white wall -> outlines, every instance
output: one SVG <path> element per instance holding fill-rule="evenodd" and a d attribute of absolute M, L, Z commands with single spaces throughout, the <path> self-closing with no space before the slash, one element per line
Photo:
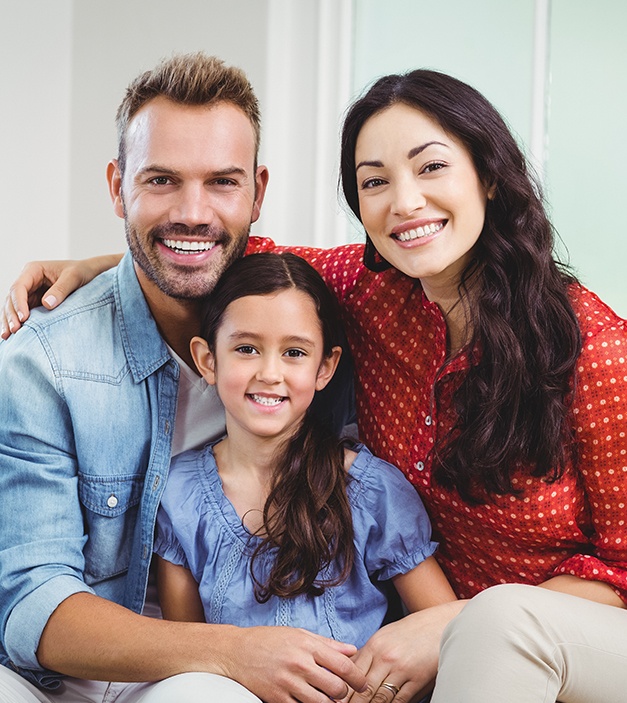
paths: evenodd
<path fill-rule="evenodd" d="M 26 260 L 33 257 L 66 257 L 70 254 L 69 239 L 70 203 L 69 199 L 70 171 L 71 0 L 57 0 L 53 3 L 40 0 L 0 0 L 0 152 L 2 159 L 0 170 L 0 209 L 1 217 L 0 296 L 2 300 L 10 282 Z"/>

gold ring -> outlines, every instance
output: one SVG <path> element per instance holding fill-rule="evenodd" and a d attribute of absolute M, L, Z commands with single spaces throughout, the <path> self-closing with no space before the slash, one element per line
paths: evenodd
<path fill-rule="evenodd" d="M 392 692 L 393 692 L 394 696 L 395 696 L 399 693 L 400 689 L 400 688 L 393 684 L 389 682 L 383 682 L 380 686 L 380 688 L 384 688 Z"/>

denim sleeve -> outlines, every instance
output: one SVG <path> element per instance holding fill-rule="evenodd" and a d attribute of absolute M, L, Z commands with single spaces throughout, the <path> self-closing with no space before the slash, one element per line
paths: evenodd
<path fill-rule="evenodd" d="M 17 667 L 40 669 L 36 654 L 40 637 L 50 616 L 62 601 L 77 592 L 93 592 L 83 581 L 85 532 L 79 500 L 77 466 L 71 419 L 64 399 L 59 375 L 49 351 L 31 327 L 24 327 L 18 334 L 0 345 L 0 513 L 0 636 L 5 652 Z"/>

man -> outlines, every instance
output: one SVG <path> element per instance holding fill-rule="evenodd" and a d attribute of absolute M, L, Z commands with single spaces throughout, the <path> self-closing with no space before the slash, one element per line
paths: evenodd
<path fill-rule="evenodd" d="M 244 74 L 214 58 L 198 54 L 169 59 L 132 82 L 118 111 L 119 156 L 106 169 L 115 213 L 124 218 L 129 250 L 119 266 L 83 288 L 63 310 L 33 313 L 23 331 L 0 345 L 0 546 L 0 701 L 105 701 L 156 703 L 163 701 L 255 701 L 315 701 L 346 696 L 349 686 L 361 691 L 366 680 L 349 659 L 355 648 L 298 630 L 167 622 L 141 615 L 146 591 L 155 517 L 171 455 L 213 439 L 223 433 L 223 414 L 211 388 L 198 383 L 187 344 L 198 329 L 198 299 L 209 292 L 227 265 L 246 251 L 250 224 L 258 218 L 268 180 L 267 168 L 257 164 L 259 121 L 258 103 Z"/>

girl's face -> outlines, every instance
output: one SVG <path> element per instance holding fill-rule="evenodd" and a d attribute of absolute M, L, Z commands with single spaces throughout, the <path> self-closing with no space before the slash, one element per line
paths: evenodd
<path fill-rule="evenodd" d="M 359 203 L 363 224 L 378 252 L 391 264 L 410 277 L 420 279 L 428 296 L 430 292 L 457 286 L 461 272 L 471 257 L 471 251 L 479 237 L 484 223 L 487 192 L 479 178 L 470 155 L 462 143 L 447 133 L 431 118 L 417 109 L 399 102 L 370 117 L 361 129 L 356 142 L 355 158 Z"/>
<path fill-rule="evenodd" d="M 228 305 L 217 330 L 214 355 L 210 352 L 205 341 L 197 336 L 192 341 L 192 354 L 199 370 L 208 383 L 215 385 L 226 410 L 227 429 L 228 435 L 243 431 L 256 437 L 282 440 L 292 435 L 300 424 L 316 390 L 324 388 L 333 375 L 341 354 L 341 347 L 334 347 L 331 356 L 323 358 L 323 341 L 322 330 L 315 305 L 309 296 L 295 289 L 286 289 L 267 295 L 256 295 L 239 298 Z"/>

